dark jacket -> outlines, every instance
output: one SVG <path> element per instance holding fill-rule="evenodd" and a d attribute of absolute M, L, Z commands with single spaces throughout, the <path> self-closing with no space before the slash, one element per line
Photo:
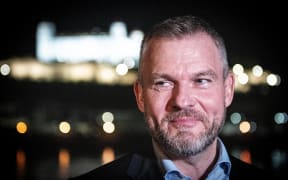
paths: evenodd
<path fill-rule="evenodd" d="M 91 171 L 81 175 L 77 177 L 72 178 L 69 180 L 90 180 L 94 179 L 100 180 L 98 179 L 109 180 L 115 179 L 126 180 L 152 180 L 163 179 L 163 176 L 161 174 L 155 158 L 148 158 L 144 156 L 137 154 L 128 154 L 114 161 L 99 167 Z M 242 161 L 232 156 L 230 156 L 232 166 L 230 174 L 230 180 L 237 180 L 258 179 L 275 179 L 271 174 L 264 171 Z"/>

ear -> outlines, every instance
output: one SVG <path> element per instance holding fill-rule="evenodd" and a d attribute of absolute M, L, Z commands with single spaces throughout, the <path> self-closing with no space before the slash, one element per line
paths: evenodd
<path fill-rule="evenodd" d="M 139 81 L 137 81 L 134 83 L 133 90 L 134 88 L 134 93 L 138 107 L 138 109 L 142 112 L 144 112 L 144 103 L 143 92 L 143 88 L 141 84 L 140 85 Z"/>
<path fill-rule="evenodd" d="M 225 80 L 225 107 L 231 106 L 230 105 L 232 102 L 234 95 L 235 81 L 234 76 L 230 71 L 226 79 Z"/>

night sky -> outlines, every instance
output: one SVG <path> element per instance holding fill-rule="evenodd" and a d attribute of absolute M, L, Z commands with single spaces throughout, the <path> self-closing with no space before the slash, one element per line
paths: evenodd
<path fill-rule="evenodd" d="M 284 76 L 285 71 L 284 64 L 287 57 L 285 51 L 287 47 L 285 42 L 287 29 L 284 5 L 280 4 L 263 3 L 255 5 L 242 2 L 224 3 L 196 3 L 192 1 L 179 1 L 175 2 L 159 1 L 107 1 L 102 0 L 86 1 L 52 1 L 44 0 L 34 3 L 27 1 L 18 1 L 14 0 L 1 4 L 0 18 L 1 26 L 1 34 L 0 38 L 1 42 L 0 60 L 6 59 L 12 57 L 35 56 L 35 37 L 36 25 L 41 21 L 49 21 L 54 22 L 58 33 L 74 33 L 91 32 L 96 30 L 100 31 L 107 32 L 112 21 L 120 20 L 126 23 L 128 27 L 128 31 L 138 27 L 145 32 L 152 24 L 170 16 L 190 14 L 197 15 L 207 19 L 215 26 L 225 39 L 229 57 L 232 64 L 237 62 L 251 66 L 258 63 L 267 69 Z"/>

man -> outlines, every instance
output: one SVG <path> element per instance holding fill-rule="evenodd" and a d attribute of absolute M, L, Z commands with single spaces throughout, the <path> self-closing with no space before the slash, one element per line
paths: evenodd
<path fill-rule="evenodd" d="M 228 155 L 226 148 L 218 136 L 224 124 L 226 109 L 232 102 L 234 93 L 234 78 L 229 69 L 224 41 L 216 31 L 205 20 L 192 16 L 183 16 L 168 19 L 154 26 L 145 36 L 142 42 L 140 56 L 140 62 L 138 72 L 138 79 L 134 85 L 134 92 L 139 110 L 144 113 L 146 123 L 152 137 L 153 155 L 149 157 L 137 154 L 127 155 L 87 173 L 74 179 L 188 179 L 196 180 L 201 179 L 217 180 L 238 179 L 247 179 L 269 177 L 257 168 Z"/>

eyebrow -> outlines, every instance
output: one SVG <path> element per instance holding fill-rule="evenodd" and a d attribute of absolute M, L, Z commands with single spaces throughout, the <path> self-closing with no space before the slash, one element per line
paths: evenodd
<path fill-rule="evenodd" d="M 218 79 L 218 76 L 217 75 L 214 71 L 209 69 L 209 70 L 202 71 L 194 73 L 193 74 L 192 76 L 195 77 L 208 76 L 212 78 L 213 79 Z M 159 78 L 170 79 L 174 79 L 173 77 L 168 74 L 162 73 L 152 73 L 152 78 L 155 79 Z"/>
<path fill-rule="evenodd" d="M 211 70 L 206 70 L 208 71 L 204 71 L 197 73 L 196 74 L 197 78 L 199 76 L 208 76 L 213 78 L 211 79 L 218 79 L 218 78 L 217 74 L 213 71 Z"/>
<path fill-rule="evenodd" d="M 160 78 L 169 79 L 173 79 L 170 75 L 162 73 L 152 73 L 152 77 L 153 79 Z"/>

